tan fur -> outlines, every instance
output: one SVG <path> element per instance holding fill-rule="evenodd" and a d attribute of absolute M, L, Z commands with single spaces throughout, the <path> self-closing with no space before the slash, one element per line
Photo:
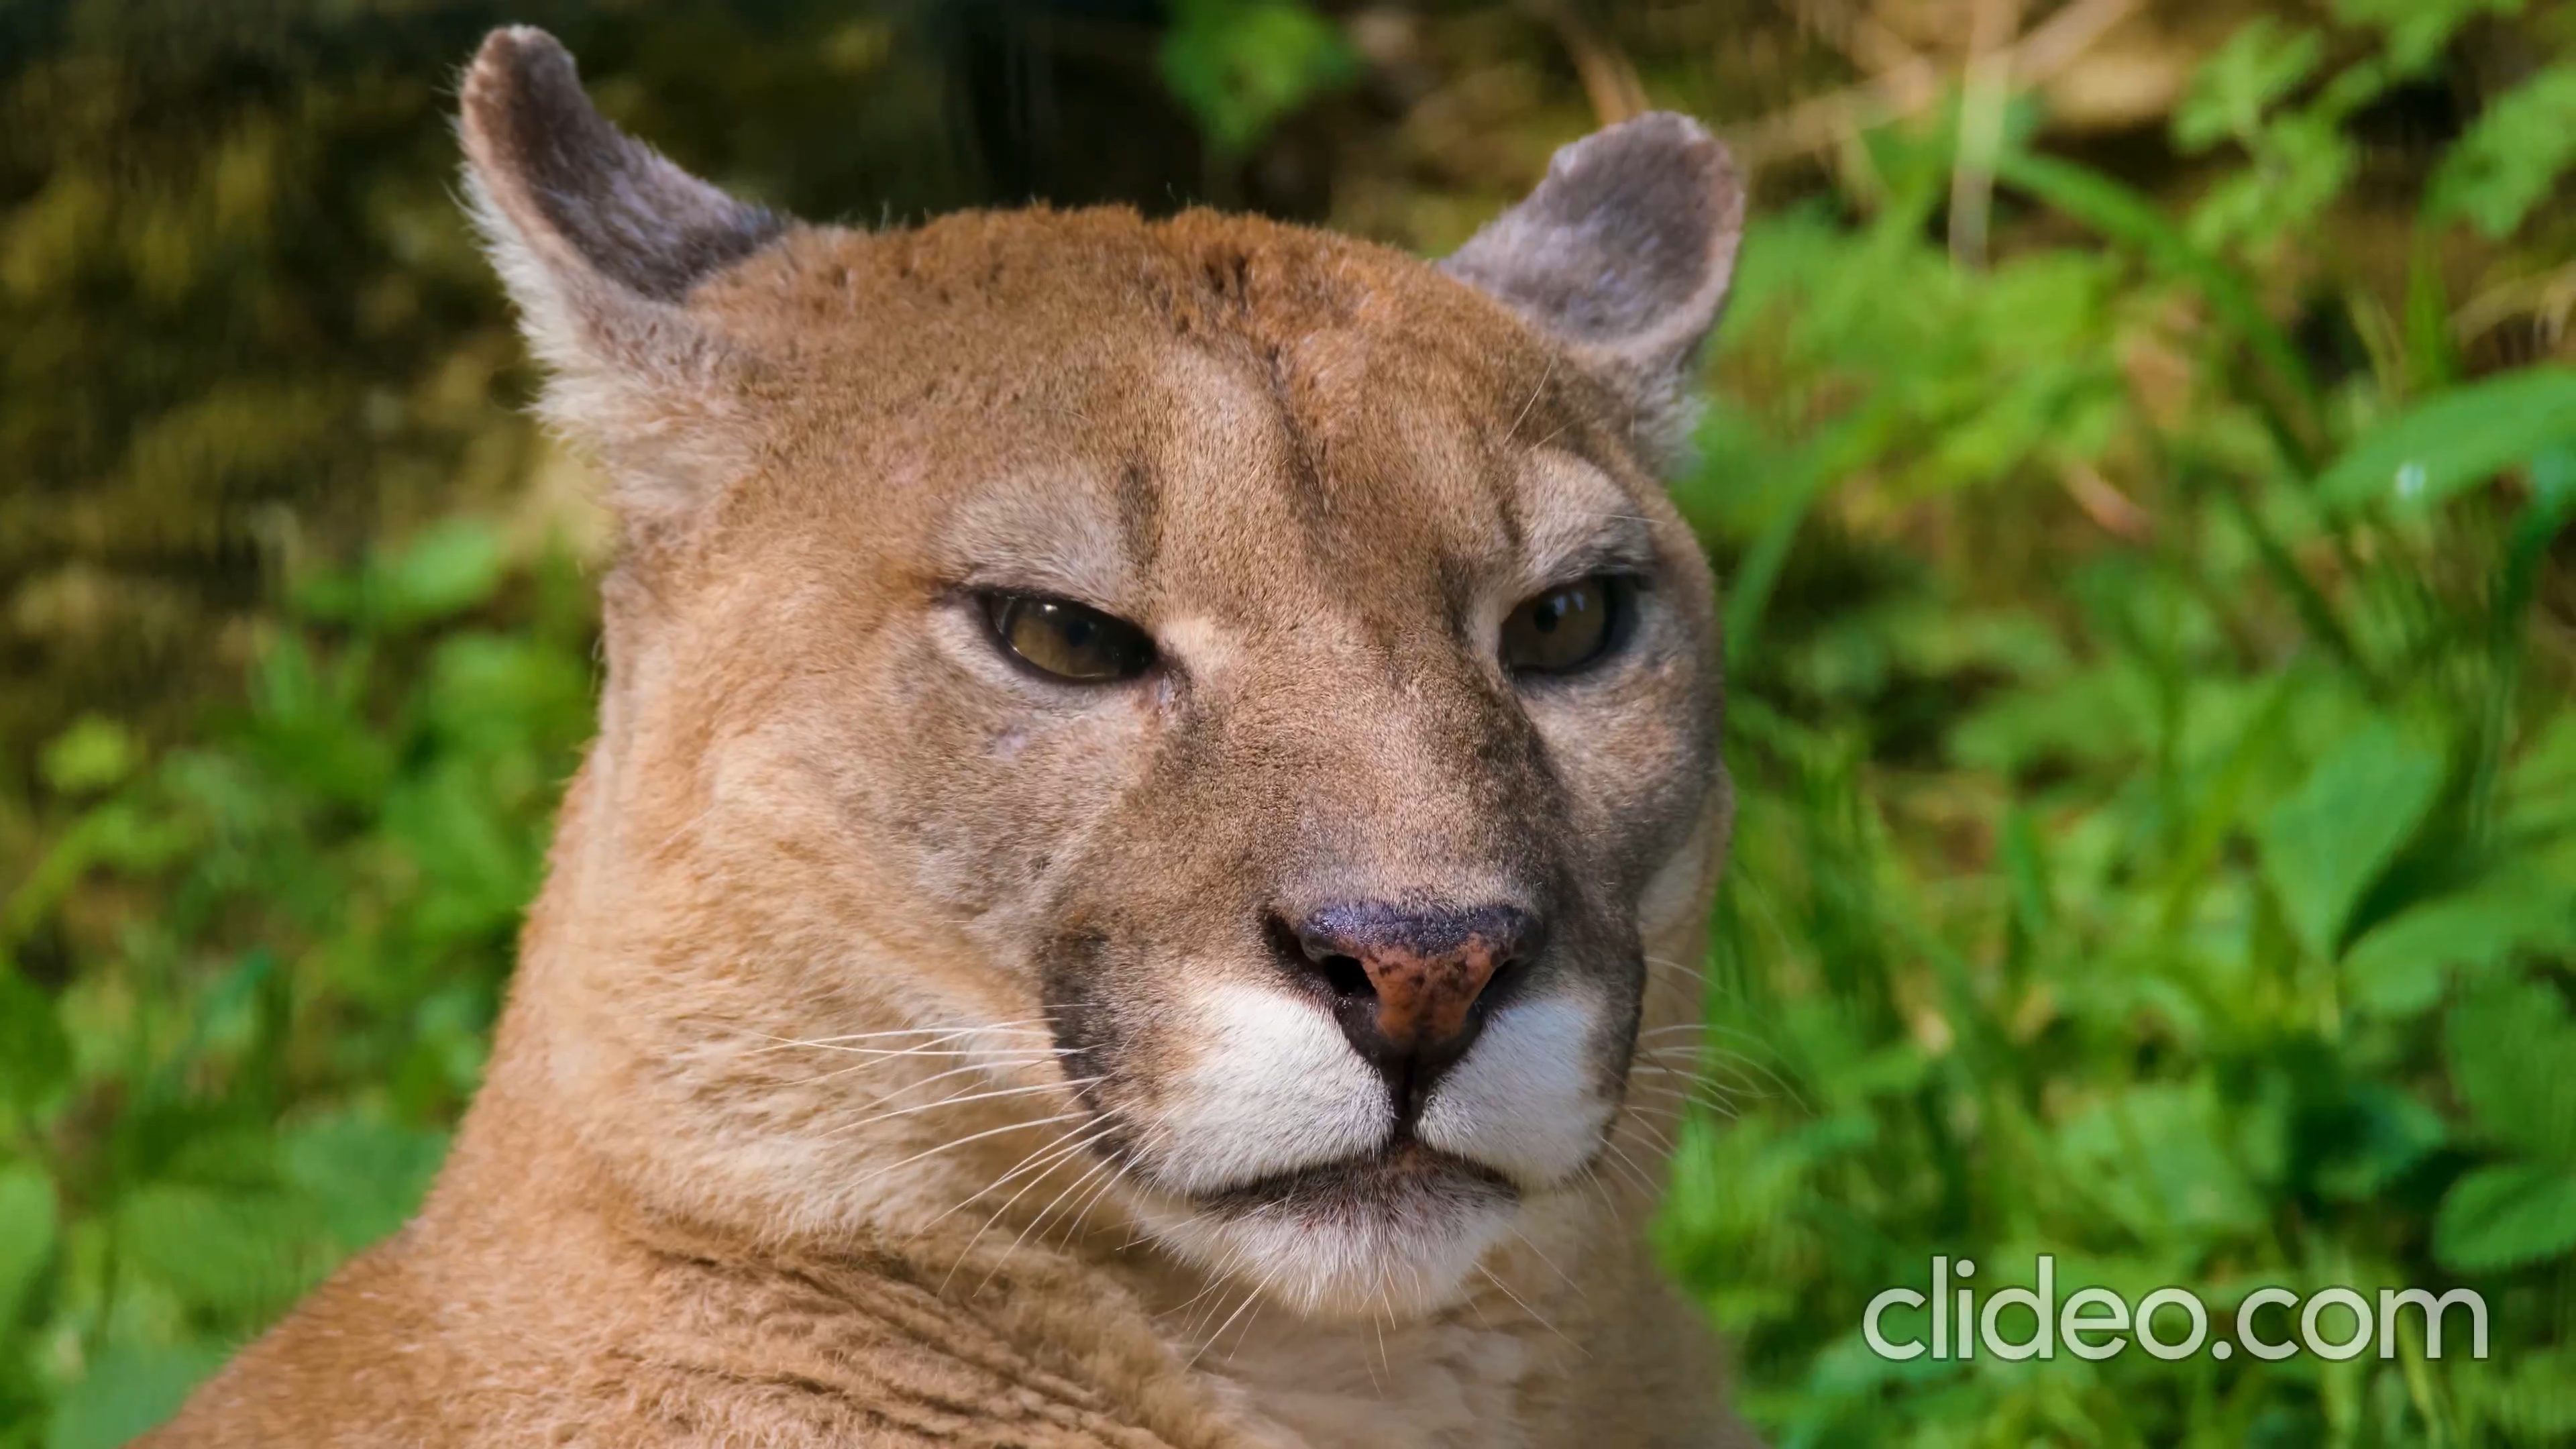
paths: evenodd
<path fill-rule="evenodd" d="M 1639 1232 L 1669 1139 L 1636 1037 L 1696 1021 L 1702 917 L 1728 831 L 1708 569 L 1651 475 L 1671 377 L 1714 314 L 1733 244 L 1733 178 L 1696 128 L 1663 120 L 1642 161 L 1688 215 L 1613 257 L 1654 252 L 1638 327 L 1555 328 L 1545 284 L 1506 285 L 1522 252 L 1493 242 L 1454 278 L 1385 248 L 1247 218 L 1095 212 L 962 215 L 888 234 L 790 225 L 730 202 L 586 117 L 550 40 L 500 33 L 467 77 L 465 135 L 496 250 L 558 380 L 551 415 L 601 453 L 618 491 L 628 548 L 605 586 L 608 669 L 598 738 L 568 798 L 486 1083 L 418 1219 L 345 1270 L 206 1387 L 152 1445 L 1636 1446 L 1734 1443 L 1713 1345 L 1651 1265 Z M 1211 1042 L 1323 1051 L 1261 921 L 1315 898 L 1484 900 L 1501 892 L 1545 909 L 1548 945 L 1478 1051 L 1492 1070 L 1446 1100 L 1456 1140 L 1503 1154 L 1481 1177 L 1438 1157 L 1235 1201 L 1306 1117 L 1265 1117 L 1287 1091 L 1333 1092 L 1344 1064 L 1272 1080 Z M 1502 613 L 1605 547 L 1651 571 L 1632 655 L 1577 683 L 1517 685 L 1489 653 Z M 963 593 L 997 585 L 1080 598 L 1149 628 L 1168 663 L 1142 681 L 1089 690 L 1033 680 L 1002 659 Z M 1575 1172 L 1513 1160 L 1522 1065 L 1564 1134 L 1596 1094 L 1605 1121 Z M 1559 167 L 1595 190 L 1637 137 Z M 1495 1060 L 1541 1039 L 1563 1047 L 1544 1064 Z"/>

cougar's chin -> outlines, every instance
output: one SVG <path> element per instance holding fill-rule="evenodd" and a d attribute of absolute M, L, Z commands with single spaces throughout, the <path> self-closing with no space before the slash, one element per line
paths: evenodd
<path fill-rule="evenodd" d="M 1294 1310 L 1315 1316 L 1411 1316 L 1457 1302 L 1483 1255 L 1511 1232 L 1527 1198 L 1559 1191 L 1586 1170 L 1616 1106 L 1601 1084 L 1627 1047 L 1631 1019 L 1593 989 L 1559 986 L 1494 1008 L 1470 1048 L 1433 1081 L 1417 1112 L 1399 1113 L 1387 1078 L 1361 1059 L 1332 1017 L 1311 1000 L 1248 986 L 1217 986 L 1200 995 L 1190 1019 L 1192 1053 L 1162 1068 L 1149 1098 L 1129 1083 L 1113 1083 L 1125 1157 L 1154 1237 L 1191 1266 Z"/>
<path fill-rule="evenodd" d="M 1189 1199 L 1155 1214 L 1154 1231 L 1166 1245 L 1208 1273 L 1236 1281 L 1296 1311 L 1315 1317 L 1411 1317 L 1457 1301 L 1481 1257 L 1511 1231 L 1520 1193 L 1498 1172 L 1408 1140 L 1383 1151 L 1301 1169 Z"/>

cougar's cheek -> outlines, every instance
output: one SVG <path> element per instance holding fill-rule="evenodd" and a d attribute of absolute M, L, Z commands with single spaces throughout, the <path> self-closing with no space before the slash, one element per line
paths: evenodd
<path fill-rule="evenodd" d="M 1599 1000 L 1569 992 L 1506 1005 L 1495 1012 L 1468 1054 L 1433 1089 L 1415 1131 L 1426 1145 L 1494 1167 L 1525 1186 L 1552 1184 L 1579 1171 L 1595 1152 L 1614 1108 L 1604 1089 L 1606 1061 L 1614 1049 L 1612 1015 Z"/>
<path fill-rule="evenodd" d="M 1141 1142 L 1143 1158 L 1157 1184 L 1181 1193 L 1206 1193 L 1367 1152 L 1382 1144 L 1393 1127 L 1393 1108 L 1381 1079 L 1352 1051 L 1335 1023 L 1316 1004 L 1250 984 L 1228 983 L 1209 987 L 1183 1014 L 1184 1065 L 1159 1093 Z"/>

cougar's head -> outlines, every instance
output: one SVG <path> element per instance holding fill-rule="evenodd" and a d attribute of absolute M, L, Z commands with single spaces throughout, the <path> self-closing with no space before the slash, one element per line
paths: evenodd
<path fill-rule="evenodd" d="M 1417 1310 L 1444 1301 L 1532 1203 L 1571 1193 L 1605 1147 L 1637 1044 L 1650 940 L 1696 914 L 1725 834 L 1710 573 L 1656 478 L 1686 366 L 1721 304 L 1739 226 L 1740 192 L 1725 152 L 1691 121 L 1652 114 L 1567 147 L 1536 191 L 1438 266 L 1326 233 L 1196 212 L 1153 223 L 1122 211 L 976 213 L 880 233 L 790 223 L 700 183 L 601 120 L 554 42 L 524 29 L 494 35 L 465 80 L 463 128 L 479 214 L 552 378 L 548 413 L 604 459 L 626 542 L 606 585 L 610 672 L 602 730 L 550 887 L 592 989 L 546 1018 L 549 1070 L 690 1158 L 686 1176 L 811 1223 L 900 1198 L 940 1212 L 998 1185 L 972 1140 L 1007 1142 L 1023 1173 L 1078 1165 L 1095 1211 L 1119 1211 L 1179 1254 L 1314 1311 Z"/>

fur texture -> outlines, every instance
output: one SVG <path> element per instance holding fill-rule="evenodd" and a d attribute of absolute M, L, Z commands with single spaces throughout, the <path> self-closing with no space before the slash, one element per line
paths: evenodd
<path fill-rule="evenodd" d="M 1653 475 L 1678 378 L 1722 299 L 1741 200 L 1722 149 L 1687 120 L 1651 116 L 1570 147 L 1535 194 L 1441 269 L 1343 237 L 1198 211 L 1153 224 L 1123 212 L 971 214 L 882 234 L 790 224 L 725 197 L 601 122 L 551 39 L 520 29 L 493 35 L 465 79 L 462 128 L 478 217 L 553 380 L 548 416 L 603 459 L 627 542 L 604 586 L 608 667 L 598 739 L 569 795 L 486 1082 L 424 1211 L 206 1385 L 156 1445 L 1673 1445 L 1733 1442 L 1712 1346 L 1651 1268 L 1638 1234 L 1667 1145 L 1656 1049 L 1696 1021 L 1701 918 L 1728 834 L 1711 577 Z M 1514 923 L 1508 963 L 1480 944 L 1474 996 L 1425 996 L 1473 1045 L 1420 1091 L 1361 1059 L 1292 923 L 1407 914 Z M 1115 683 L 1067 684 L 1009 657 L 982 602 L 996 592 L 1069 599 L 1133 623 L 1153 640 L 1153 667 Z M 1496 653 L 1505 616 L 1553 587 L 1623 579 L 1616 648 L 1579 675 L 1516 676 Z"/>

